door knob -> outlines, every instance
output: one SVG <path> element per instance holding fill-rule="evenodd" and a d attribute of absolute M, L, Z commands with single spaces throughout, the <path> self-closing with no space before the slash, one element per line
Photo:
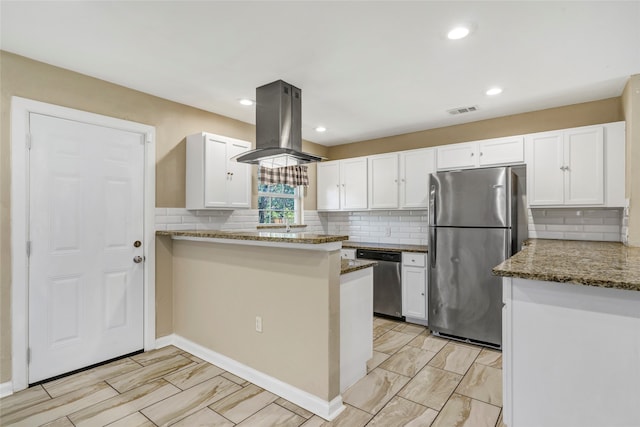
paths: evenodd
<path fill-rule="evenodd" d="M 137 263 L 141 263 L 143 261 L 143 257 L 139 256 L 135 256 L 133 259 L 134 262 Z"/>

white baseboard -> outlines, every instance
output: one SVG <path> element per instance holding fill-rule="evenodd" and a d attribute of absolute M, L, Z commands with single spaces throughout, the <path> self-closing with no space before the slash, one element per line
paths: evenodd
<path fill-rule="evenodd" d="M 257 370 L 175 334 L 156 339 L 156 347 L 160 348 L 169 345 L 173 345 L 225 370 L 263 388 L 268 391 L 281 397 L 329 421 L 335 419 L 345 408 L 342 402 L 342 395 L 338 396 L 331 401 L 327 401 L 289 384 L 261 372 Z"/>
<path fill-rule="evenodd" d="M 171 335 L 164 336 L 156 339 L 155 346 L 156 344 L 156 349 L 164 347 L 171 345 L 174 345 L 176 340 L 176 335 L 174 334 L 169 334 Z"/>
<path fill-rule="evenodd" d="M 3 383 L 0 383 L 0 398 L 13 394 L 13 388 L 12 383 L 11 381 Z"/>

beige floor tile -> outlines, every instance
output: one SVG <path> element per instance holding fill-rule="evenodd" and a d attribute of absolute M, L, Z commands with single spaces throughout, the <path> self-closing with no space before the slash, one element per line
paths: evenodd
<path fill-rule="evenodd" d="M 52 399 L 42 386 L 38 385 L 15 393 L 0 399 L 0 420 L 10 414 L 44 401 Z"/>
<path fill-rule="evenodd" d="M 378 325 L 373 327 L 373 339 L 375 339 L 379 337 L 389 331 L 393 329 L 394 328 L 386 325 Z"/>
<path fill-rule="evenodd" d="M 204 360 L 192 355 L 191 354 L 187 352 L 184 352 L 180 354 L 190 359 L 194 362 L 197 363 L 202 363 L 206 362 Z"/>
<path fill-rule="evenodd" d="M 475 362 L 485 365 L 493 367 L 493 368 L 502 369 L 502 352 L 496 350 L 492 350 L 484 348 L 481 351 Z"/>
<path fill-rule="evenodd" d="M 439 413 L 435 410 L 399 397 L 395 397 L 379 412 L 366 427 L 385 427 L 392 426 L 415 427 L 425 427 L 430 425 Z"/>
<path fill-rule="evenodd" d="M 121 375 L 129 373 L 143 367 L 128 357 L 85 371 L 42 384 L 46 391 L 53 397 L 57 397 L 74 390 L 112 378 Z"/>
<path fill-rule="evenodd" d="M 134 412 L 128 416 L 114 422 L 108 425 L 108 427 L 155 427 L 155 425 L 143 415 L 139 412 Z"/>
<path fill-rule="evenodd" d="M 241 386 L 245 386 L 245 385 L 249 384 L 249 382 L 240 377 L 237 376 L 229 372 L 224 372 L 221 376 Z"/>
<path fill-rule="evenodd" d="M 142 353 L 137 355 L 131 356 L 131 359 L 142 365 L 146 365 L 157 362 L 162 360 L 169 359 L 176 355 L 184 353 L 184 351 L 172 345 L 170 345 L 157 349 Z"/>
<path fill-rule="evenodd" d="M 408 345 L 420 348 L 424 350 L 435 352 L 439 352 L 449 341 L 429 334 L 427 333 L 417 335 L 414 339 L 408 343 Z"/>
<path fill-rule="evenodd" d="M 225 371 L 214 365 L 205 362 L 203 363 L 192 365 L 173 373 L 164 376 L 164 379 L 168 381 L 183 390 L 187 389 L 208 379 L 212 378 L 225 372 Z M 187 354 L 183 356 L 188 358 Z M 189 360 L 193 361 L 190 357 Z"/>
<path fill-rule="evenodd" d="M 374 340 L 373 345 L 374 350 L 380 352 L 388 354 L 392 354 L 396 352 L 414 338 L 414 336 L 394 331 L 389 331 Z"/>
<path fill-rule="evenodd" d="M 436 354 L 436 353 L 409 346 L 405 346 L 396 353 L 380 364 L 381 368 L 403 375 L 410 377 L 412 377 L 428 363 Z"/>
<path fill-rule="evenodd" d="M 56 420 L 42 425 L 41 427 L 74 427 L 73 423 L 66 417 L 63 417 Z"/>
<path fill-rule="evenodd" d="M 462 380 L 456 390 L 456 393 L 498 406 L 502 407 L 502 370 L 476 363 L 474 363 Z"/>
<path fill-rule="evenodd" d="M 453 426 L 460 427 L 494 427 L 498 419 L 500 411 L 498 407 L 463 396 L 454 394 L 442 410 L 432 425 L 432 427 L 449 427 Z"/>
<path fill-rule="evenodd" d="M 401 323 L 400 321 L 388 319 L 380 317 L 374 317 L 373 324 L 374 328 L 377 326 L 384 326 L 390 329 L 394 329 L 393 328 Z"/>
<path fill-rule="evenodd" d="M 87 407 L 119 394 L 105 382 L 101 382 L 66 394 L 59 397 L 47 400 L 4 416 L 0 420 L 0 425 L 25 426 L 29 427 L 41 425 L 58 419 L 83 408 Z"/>
<path fill-rule="evenodd" d="M 235 423 L 239 423 L 250 416 L 277 400 L 277 396 L 253 384 L 251 384 L 220 400 L 209 406 L 213 410 Z"/>
<path fill-rule="evenodd" d="M 394 330 L 394 331 L 416 336 L 426 331 L 427 328 L 423 326 L 409 323 L 401 323 L 392 329 Z"/>
<path fill-rule="evenodd" d="M 103 426 L 118 420 L 175 394 L 179 393 L 181 390 L 162 379 L 159 379 L 128 391 L 124 393 L 101 402 L 69 415 L 69 418 L 75 426 L 89 427 L 92 426 L 98 427 Z"/>
<path fill-rule="evenodd" d="M 345 405 L 345 408 L 331 423 L 315 415 L 302 425 L 304 427 L 364 427 L 372 417 L 372 415 L 349 405 Z"/>
<path fill-rule="evenodd" d="M 140 411 L 156 425 L 164 426 L 177 421 L 231 394 L 240 389 L 240 386 L 220 376 L 217 376 L 159 402 Z"/>
<path fill-rule="evenodd" d="M 431 367 L 427 365 L 398 393 L 398 396 L 429 407 L 439 411 L 444 405 L 463 377 L 460 375 L 440 369 Z"/>
<path fill-rule="evenodd" d="M 171 425 L 171 427 L 233 427 L 235 424 L 208 408 L 204 408 L 176 423 Z"/>
<path fill-rule="evenodd" d="M 308 419 L 313 416 L 313 413 L 289 401 L 282 398 L 278 398 L 275 403 L 301 416 L 306 419 Z"/>
<path fill-rule="evenodd" d="M 429 363 L 430 366 L 436 367 L 460 374 L 464 374 L 469 368 L 480 352 L 479 349 L 459 345 L 452 343 L 448 343 Z"/>
<path fill-rule="evenodd" d="M 371 371 L 377 367 L 384 361 L 390 357 L 388 354 L 375 351 L 373 351 L 373 358 L 368 361 L 367 362 L 367 373 Z"/>
<path fill-rule="evenodd" d="M 378 368 L 376 368 L 343 393 L 343 401 L 357 408 L 373 414 L 377 413 L 409 380 L 409 378 L 395 373 Z"/>
<path fill-rule="evenodd" d="M 178 354 L 169 358 L 160 360 L 155 363 L 147 365 L 135 371 L 117 376 L 107 380 L 108 383 L 119 392 L 122 393 L 145 383 L 164 376 L 194 364 L 191 360 Z"/>
<path fill-rule="evenodd" d="M 272 403 L 241 423 L 236 425 L 243 427 L 270 427 L 274 426 L 283 427 L 297 427 L 307 420 L 275 403 Z"/>

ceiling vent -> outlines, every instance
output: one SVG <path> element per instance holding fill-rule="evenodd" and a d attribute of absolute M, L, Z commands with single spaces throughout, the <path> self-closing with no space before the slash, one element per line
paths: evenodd
<path fill-rule="evenodd" d="M 454 109 L 447 110 L 448 113 L 452 115 L 456 115 L 460 114 L 473 112 L 478 110 L 480 108 L 476 105 L 473 106 L 463 107 L 454 108 Z"/>

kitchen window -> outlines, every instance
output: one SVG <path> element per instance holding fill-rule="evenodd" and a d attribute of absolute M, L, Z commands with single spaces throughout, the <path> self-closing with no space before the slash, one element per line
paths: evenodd
<path fill-rule="evenodd" d="M 258 184 L 258 197 L 259 223 L 264 224 L 301 224 L 302 201 L 300 196 L 302 192 L 301 186 L 293 186 L 285 184 Z"/>

